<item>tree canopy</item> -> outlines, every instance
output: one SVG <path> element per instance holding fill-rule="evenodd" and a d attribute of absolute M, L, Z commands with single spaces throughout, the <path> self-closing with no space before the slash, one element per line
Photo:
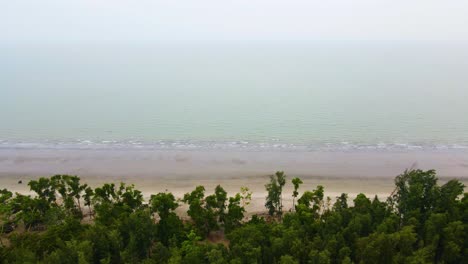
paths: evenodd
<path fill-rule="evenodd" d="M 297 201 L 290 212 L 283 212 L 282 197 L 287 175 L 278 171 L 265 186 L 268 193 L 265 204 L 268 214 L 245 215 L 252 195 L 248 188 L 242 187 L 240 192 L 230 195 L 219 185 L 210 194 L 202 185 L 178 199 L 170 192 L 152 194 L 147 201 L 141 192 L 132 185 L 107 183 L 94 189 L 82 183 L 78 176 L 60 175 L 34 180 L 28 184 L 34 195 L 15 194 L 5 189 L 0 189 L 0 263 L 283 263 L 467 263 L 468 249 L 468 193 L 464 193 L 465 186 L 455 178 L 440 185 L 435 171 L 408 170 L 395 178 L 395 191 L 385 200 L 360 193 L 350 201 L 346 192 L 332 199 L 325 196 L 325 188 L 319 185 L 313 190 L 298 191 L 302 180 L 298 178 L 292 178 L 293 198 Z M 188 218 L 181 218 L 180 212 L 182 203 L 186 204 Z"/>

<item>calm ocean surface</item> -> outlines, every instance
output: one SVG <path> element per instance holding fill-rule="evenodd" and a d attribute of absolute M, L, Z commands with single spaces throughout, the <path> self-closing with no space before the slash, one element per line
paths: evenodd
<path fill-rule="evenodd" d="M 434 45 L 384 44 L 316 45 L 238 46 L 136 46 L 12 47 L 0 46 L 0 147 L 104 147 L 177 148 L 298 148 L 303 149 L 326 148 L 398 148 L 423 148 L 468 149 L 468 48 L 460 46 Z"/>

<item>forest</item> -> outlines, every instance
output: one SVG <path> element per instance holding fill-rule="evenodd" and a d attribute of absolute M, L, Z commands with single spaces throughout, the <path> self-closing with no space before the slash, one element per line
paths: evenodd
<path fill-rule="evenodd" d="M 78 176 L 60 175 L 29 181 L 28 186 L 35 195 L 25 195 L 0 189 L 0 263 L 218 263 L 279 263 L 283 264 L 304 263 L 468 263 L 468 193 L 464 192 L 465 185 L 455 179 L 440 183 L 434 170 L 407 170 L 395 178 L 395 189 L 388 198 L 371 197 L 361 194 L 351 200 L 346 193 L 334 198 L 326 197 L 324 187 L 319 185 L 313 190 L 301 190 L 302 179 L 288 177 L 282 171 L 272 175 L 265 187 L 268 194 L 265 201 L 265 214 L 247 214 L 246 207 L 250 204 L 252 192 L 244 188 L 231 197 L 219 184 L 214 190 L 207 190 L 202 186 L 197 186 L 178 200 L 171 192 L 153 194 L 147 199 L 133 185 L 109 183 L 99 187 L 93 188 L 81 182 Z M 283 208 L 283 199 L 287 196 L 293 198 L 293 208 Z M 185 218 L 175 211 L 183 205 L 187 209 Z M 287 183 L 294 187 L 293 193 L 282 192 Z"/>

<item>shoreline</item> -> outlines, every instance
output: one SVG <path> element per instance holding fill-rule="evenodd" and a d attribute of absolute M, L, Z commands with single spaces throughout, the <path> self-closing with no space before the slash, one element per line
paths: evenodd
<path fill-rule="evenodd" d="M 435 169 L 441 183 L 453 178 L 459 179 L 463 184 L 468 185 L 468 151 L 449 151 L 445 150 L 421 151 L 372 151 L 326 152 L 322 151 L 272 152 L 223 151 L 137 150 L 76 150 L 64 149 L 60 150 L 42 149 L 0 149 L 0 186 L 14 192 L 29 193 L 28 182 L 32 179 L 51 176 L 55 174 L 67 174 L 80 176 L 82 182 L 88 184 L 94 188 L 105 183 L 119 183 L 134 184 L 137 189 L 143 192 L 145 199 L 159 192 L 169 191 L 179 198 L 199 185 L 205 186 L 207 195 L 212 193 L 216 185 L 220 184 L 230 195 L 234 195 L 243 186 L 248 187 L 253 192 L 251 205 L 247 208 L 249 212 L 265 211 L 264 204 L 266 193 L 264 186 L 275 171 L 280 170 L 285 171 L 287 178 L 287 184 L 284 191 L 285 208 L 290 208 L 292 189 L 291 178 L 300 177 L 304 182 L 299 191 L 312 190 L 318 185 L 324 185 L 326 195 L 333 199 L 342 193 L 348 193 L 351 200 L 360 192 L 372 197 L 377 194 L 380 199 L 384 199 L 394 190 L 394 178 L 408 168 Z M 23 183 L 17 184 L 20 179 Z"/>
<path fill-rule="evenodd" d="M 441 178 L 468 178 L 468 150 L 408 150 L 404 151 L 384 150 L 320 151 L 244 151 L 236 149 L 228 151 L 214 150 L 176 150 L 96 149 L 56 149 L 40 148 L 18 149 L 0 148 L 0 175 L 46 176 L 53 174 L 69 174 L 85 176 L 118 177 L 141 177 L 177 179 L 196 178 L 212 178 L 223 179 L 227 178 L 269 175 L 277 170 L 282 170 L 298 176 L 308 176 L 328 178 L 393 178 L 408 168 L 433 169 L 437 170 Z"/>

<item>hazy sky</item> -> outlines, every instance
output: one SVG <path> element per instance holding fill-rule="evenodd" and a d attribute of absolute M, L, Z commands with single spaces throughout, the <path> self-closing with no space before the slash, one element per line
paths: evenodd
<path fill-rule="evenodd" d="M 196 0 L 190 1 L 120 0 L 0 0 L 0 42 L 5 44 L 76 43 L 187 43 L 273 41 L 282 42 L 333 41 L 406 41 L 410 42 L 427 41 L 458 43 L 468 41 L 468 0 L 387 0 L 287 0 L 282 1 L 270 0 Z"/>

